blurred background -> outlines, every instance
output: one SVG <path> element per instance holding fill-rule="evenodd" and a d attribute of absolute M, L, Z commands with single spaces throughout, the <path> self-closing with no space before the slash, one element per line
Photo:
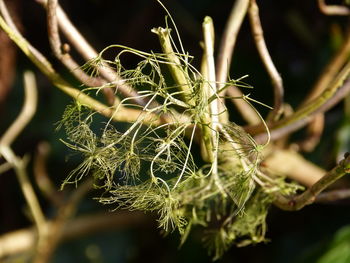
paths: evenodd
<path fill-rule="evenodd" d="M 266 41 L 272 57 L 284 81 L 286 102 L 296 107 L 316 80 L 323 68 L 341 44 L 348 19 L 343 17 L 325 16 L 319 11 L 316 0 L 310 1 L 291 0 L 287 1 L 258 1 Z M 327 205 L 315 204 L 296 212 L 285 212 L 273 207 L 268 217 L 268 228 L 267 237 L 270 241 L 263 244 L 241 248 L 232 247 L 219 262 L 277 262 L 289 263 L 316 262 L 327 263 L 350 262 L 350 221 L 349 202 L 345 200 Z M 52 261 L 56 263 L 85 262 L 104 263 L 141 262 L 146 260 L 152 262 L 212 262 L 200 242 L 200 236 L 194 231 L 185 244 L 179 249 L 179 236 L 175 233 L 164 236 L 157 227 L 154 216 L 135 213 L 130 217 L 129 213 L 121 212 L 120 217 L 133 218 L 89 234 L 70 239 L 59 246 Z M 66 160 L 70 152 L 58 139 L 64 138 L 63 131 L 55 131 L 55 123 L 59 121 L 66 105 L 71 102 L 70 98 L 54 87 L 4 36 L 0 34 L 0 130 L 2 134 L 21 110 L 23 98 L 22 72 L 26 69 L 34 69 L 38 81 L 39 103 L 35 117 L 14 144 L 13 148 L 18 155 L 28 154 L 31 159 L 35 158 L 39 143 L 46 142 L 52 147 L 47 163 L 48 174 L 58 188 L 67 175 L 77 164 L 73 159 Z M 125 1 L 103 0 L 61 0 L 60 3 L 76 26 L 98 51 L 111 44 L 120 44 L 146 51 L 160 51 L 157 36 L 151 32 L 152 27 L 165 26 L 165 12 L 155 0 L 131 0 Z M 214 19 L 217 47 L 234 1 L 225 0 L 163 0 L 164 5 L 168 8 L 177 24 L 185 49 L 194 57 L 193 64 L 198 67 L 202 53 L 199 43 L 202 39 L 201 23 L 206 14 Z M 230 74 L 233 79 L 249 74 L 245 81 L 255 87 L 249 92 L 253 98 L 271 105 L 273 96 L 270 81 L 257 53 L 248 22 L 246 19 L 238 37 Z M 24 200 L 14 173 L 0 174 L 0 234 L 28 227 L 32 224 Z M 57 69 L 62 68 L 50 52 L 47 38 L 46 19 L 44 9 L 33 0 L 7 0 L 23 33 L 32 44 L 50 58 Z M 326 115 L 326 128 L 320 143 L 312 153 L 306 153 L 305 157 L 328 170 L 334 165 L 339 149 L 337 131 L 349 121 L 344 114 L 343 105 L 339 104 Z M 78 215 L 114 209 L 100 204 L 90 194 L 79 204 Z M 46 214 L 50 216 L 54 211 L 47 199 L 38 194 Z M 291 140 L 303 138 L 304 134 L 302 130 L 293 136 Z M 136 62 L 131 60 L 123 62 L 132 65 Z M 241 120 L 237 119 L 238 124 L 244 124 Z M 32 165 L 29 169 L 32 178 Z M 346 178 L 342 183 L 349 184 Z M 264 108 L 259 108 L 265 115 Z"/>

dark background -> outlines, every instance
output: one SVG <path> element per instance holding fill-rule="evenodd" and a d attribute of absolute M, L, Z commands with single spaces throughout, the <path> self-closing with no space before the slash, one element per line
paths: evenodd
<path fill-rule="evenodd" d="M 342 41 L 344 26 L 349 21 L 345 18 L 323 16 L 318 10 L 316 1 L 281 1 L 267 0 L 258 2 L 266 41 L 272 57 L 284 81 L 287 102 L 295 108 L 315 81 L 320 72 Z M 318 255 L 327 250 L 328 243 L 336 231 L 350 222 L 349 203 L 345 201 L 330 205 L 312 205 L 298 212 L 285 212 L 272 208 L 268 218 L 267 243 L 243 248 L 231 248 L 220 262 L 280 262 L 289 263 L 316 262 Z M 182 248 L 178 249 L 179 240 L 176 232 L 163 238 L 155 224 L 146 221 L 143 225 L 114 230 L 67 242 L 60 246 L 53 261 L 57 263 L 82 262 L 141 262 L 146 260 L 150 262 L 212 262 L 206 251 L 200 244 L 200 237 L 195 230 Z M 126 1 L 104 0 L 87 0 L 65 1 L 61 0 L 61 4 L 73 22 L 98 51 L 110 44 L 121 44 L 145 51 L 160 51 L 157 37 L 149 31 L 154 27 L 165 26 L 164 18 L 165 12 L 155 0 L 130 0 Z M 17 154 L 22 155 L 26 153 L 33 155 L 39 142 L 48 141 L 52 148 L 48 166 L 50 177 L 59 185 L 75 164 L 74 161 L 67 162 L 65 157 L 70 151 L 58 140 L 65 135 L 55 131 L 55 122 L 59 121 L 65 106 L 72 100 L 52 86 L 38 71 L 37 76 L 40 95 L 37 115 L 13 145 Z M 163 0 L 165 4 L 175 19 L 185 48 L 194 58 L 193 65 L 199 66 L 202 51 L 198 43 L 202 40 L 201 24 L 204 17 L 208 15 L 212 17 L 215 25 L 217 47 L 233 2 L 225 0 Z M 272 90 L 269 79 L 258 56 L 246 19 L 238 37 L 231 70 L 231 78 L 237 78 L 247 74 L 249 78 L 244 81 L 254 86 L 254 90 L 249 90 L 252 97 L 267 104 L 272 104 Z M 14 173 L 0 174 L 0 234 L 25 227 L 30 225 L 23 198 Z M 56 68 L 61 68 L 49 51 L 46 30 L 44 10 L 33 0 L 17 0 L 18 19 L 25 36 L 40 50 L 54 62 Z M 1 131 L 5 130 L 19 112 L 23 98 L 21 74 L 27 68 L 33 68 L 32 64 L 18 51 L 16 65 L 8 68 L 10 77 L 12 68 L 16 69 L 13 84 L 9 85 L 7 93 L 1 97 L 0 124 Z M 307 157 L 326 169 L 335 164 L 335 132 L 344 119 L 340 105 L 326 115 L 326 130 L 321 143 L 313 153 L 306 154 Z M 89 196 L 80 206 L 80 214 L 107 208 L 100 205 Z M 52 212 L 47 202 L 39 195 L 48 216 Z M 295 138 L 303 137 L 303 133 L 299 132 Z M 1 76 L 7 76 L 5 70 Z M 7 54 L 0 54 L 0 59 Z M 129 60 L 130 65 L 136 62 Z"/>

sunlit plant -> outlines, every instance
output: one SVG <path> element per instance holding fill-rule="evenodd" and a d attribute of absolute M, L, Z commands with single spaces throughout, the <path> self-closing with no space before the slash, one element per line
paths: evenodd
<path fill-rule="evenodd" d="M 338 133 L 337 164 L 327 172 L 304 158 L 295 149 L 311 152 L 320 140 L 324 124 L 324 113 L 345 98 L 350 93 L 350 31 L 346 30 L 342 43 L 300 105 L 293 110 L 284 99 L 283 81 L 271 57 L 265 41 L 257 2 L 253 0 L 235 0 L 222 37 L 215 65 L 214 60 L 214 27 L 210 17 L 205 18 L 203 24 L 202 58 L 200 68 L 193 67 L 193 57 L 186 52 L 173 19 L 162 3 L 157 0 L 166 12 L 165 26 L 152 29 L 159 39 L 161 52 L 147 52 L 120 45 L 109 45 L 98 54 L 75 27 L 56 0 L 35 0 L 46 8 L 48 37 L 52 53 L 77 80 L 79 85 L 56 70 L 47 57 L 34 47 L 21 33 L 8 10 L 4 1 L 0 0 L 0 28 L 50 81 L 56 87 L 75 100 L 66 109 L 57 127 L 65 130 L 67 136 L 61 141 L 80 157 L 81 163 L 67 175 L 60 188 L 74 184 L 61 196 L 44 167 L 48 149 L 39 149 L 33 163 L 37 189 L 33 188 L 27 172 L 28 158 L 17 155 L 11 145 L 33 116 L 37 103 L 37 95 L 34 75 L 28 71 L 24 75 L 25 98 L 21 112 L 0 138 L 0 156 L 6 161 L 0 164 L 0 173 L 12 169 L 16 174 L 35 226 L 36 231 L 13 233 L 0 239 L 0 259 L 26 249 L 31 262 L 39 263 L 49 262 L 60 242 L 71 236 L 69 224 L 77 219 L 70 220 L 83 197 L 94 187 L 100 190 L 96 199 L 111 210 L 122 209 L 152 212 L 158 217 L 159 228 L 166 233 L 177 232 L 181 235 L 180 245 L 184 243 L 194 228 L 202 234 L 202 241 L 216 261 L 232 245 L 243 246 L 265 241 L 267 212 L 271 204 L 283 210 L 294 211 L 314 202 L 330 202 L 349 197 L 349 190 L 336 187 L 321 194 L 326 188 L 350 172 L 350 155 L 347 151 L 348 134 L 349 100 L 344 101 L 344 122 Z M 228 74 L 239 28 L 248 15 L 255 46 L 273 86 L 273 108 L 255 100 L 246 91 L 251 88 L 245 76 L 233 80 Z M 350 15 L 350 9 L 345 5 L 327 5 L 324 0 L 318 0 L 318 10 L 327 15 Z M 40 191 L 52 204 L 57 215 L 45 215 L 35 191 Z M 306 140 L 297 142 L 289 135 L 307 125 Z M 84 218 L 84 230 L 90 233 L 90 224 L 95 225 L 95 215 Z M 255 107 L 257 103 L 270 109 L 269 113 L 263 118 Z M 69 48 L 74 48 L 86 63 L 79 66 Z M 225 106 L 227 102 L 235 105 L 239 116 L 234 115 Z M 126 66 L 130 56 L 139 59 L 135 66 Z M 99 226 L 104 226 L 104 220 L 110 220 L 109 216 L 99 215 Z M 134 216 L 140 220 L 140 214 L 121 214 L 113 216 Z M 60 33 L 65 35 L 68 44 L 61 41 Z M 237 123 L 241 118 L 247 123 L 244 127 Z M 27 242 L 18 242 L 24 235 Z M 303 185 L 305 190 L 293 180 Z M 84 231 L 74 234 L 81 235 Z M 112 59 L 106 57 L 112 54 Z"/>
<path fill-rule="evenodd" d="M 260 169 L 261 153 L 269 140 L 261 145 L 256 143 L 252 137 L 236 124 L 228 121 L 228 111 L 221 102 L 220 92 L 231 85 L 252 88 L 241 79 L 235 80 L 231 79 L 226 83 L 216 83 L 213 55 L 214 32 L 211 17 L 205 17 L 203 24 L 204 40 L 202 44 L 204 52 L 201 71 L 190 64 L 193 58 L 184 49 L 177 28 L 169 12 L 165 28 L 151 29 L 159 38 L 163 53 L 146 52 L 119 45 L 111 45 L 100 52 L 98 56 L 81 67 L 92 76 L 99 76 L 98 67 L 106 67 L 117 72 L 126 85 L 138 90 L 137 97 L 127 97 L 115 103 L 111 108 L 114 115 L 122 114 L 119 109 L 132 108 L 141 109 L 140 114 L 132 124 L 114 124 L 111 118 L 93 128 L 95 112 L 78 101 L 67 107 L 59 126 L 66 129 L 67 139 L 62 142 L 75 151 L 80 152 L 83 159 L 80 165 L 69 174 L 62 186 L 71 183 L 77 184 L 83 177 L 92 176 L 96 187 L 104 189 L 104 194 L 98 200 L 104 204 L 112 204 L 117 208 L 157 212 L 159 227 L 166 232 L 179 231 L 182 245 L 193 227 L 198 226 L 203 229 L 203 241 L 216 260 L 234 243 L 241 246 L 261 242 L 265 240 L 267 210 L 272 202 L 274 193 L 293 194 L 300 186 L 285 182 L 283 178 L 266 176 Z M 135 68 L 130 69 L 123 65 L 123 59 L 130 54 L 140 59 Z M 97 87 L 86 89 L 85 92 L 98 92 L 116 84 L 112 82 Z M 250 103 L 255 102 L 247 95 L 236 99 L 245 100 L 255 111 L 263 123 L 264 121 Z M 116 53 L 114 60 L 105 60 L 104 55 L 107 50 Z M 167 21 L 173 26 L 176 37 L 171 36 L 172 31 Z M 134 100 L 143 101 L 142 106 Z M 200 158 L 193 154 L 201 152 Z M 167 76 L 170 72 L 172 79 Z"/>

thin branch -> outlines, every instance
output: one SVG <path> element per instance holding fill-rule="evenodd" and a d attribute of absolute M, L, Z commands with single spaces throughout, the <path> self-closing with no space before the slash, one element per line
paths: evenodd
<path fill-rule="evenodd" d="M 305 159 L 302 155 L 295 151 L 291 150 L 279 149 L 273 146 L 267 149 L 264 153 L 265 157 L 263 161 L 261 169 L 267 173 L 267 174 L 285 176 L 307 187 L 311 187 L 313 185 L 323 177 L 326 171 L 322 169 L 318 166 L 311 162 Z M 307 174 L 307 176 L 304 175 Z"/>
<path fill-rule="evenodd" d="M 12 143 L 24 129 L 33 116 L 36 110 L 37 102 L 37 92 L 35 78 L 34 73 L 27 71 L 24 74 L 24 78 L 25 98 L 23 106 L 19 115 L 16 119 L 6 131 L 3 135 L 0 140 L 0 145 L 8 146 L 9 147 Z"/>
<path fill-rule="evenodd" d="M 133 122 L 140 117 L 140 114 L 146 114 L 149 116 L 143 121 L 145 122 L 149 121 L 155 125 L 161 123 L 161 120 L 155 115 L 151 113 L 146 113 L 140 110 L 122 107 L 119 107 L 117 115 L 113 108 L 108 107 L 102 103 L 92 98 L 81 91 L 74 88 L 59 75 L 55 71 L 49 61 L 38 51 L 21 35 L 17 33 L 9 27 L 2 17 L 0 15 L 0 26 L 7 34 L 17 45 L 23 52 L 50 80 L 54 85 L 65 93 L 73 98 L 78 102 L 107 117 L 112 117 L 116 121 Z M 4 0 L 0 0 L 0 4 L 1 2 Z"/>
<path fill-rule="evenodd" d="M 282 137 L 303 127 L 311 121 L 316 114 L 325 112 L 331 108 L 345 98 L 350 91 L 350 81 L 349 77 L 350 71 L 350 60 L 347 63 L 337 76 L 322 94 L 310 102 L 309 104 L 305 105 L 293 114 L 275 123 L 270 126 L 271 137 L 272 141 Z M 246 127 L 246 130 L 253 135 L 257 142 L 262 142 L 266 139 L 266 135 L 263 130 L 265 128 L 260 125 L 258 126 Z"/>
<path fill-rule="evenodd" d="M 0 12 L 6 22 L 10 28 L 18 34 L 20 34 L 20 33 L 11 17 L 10 13 L 9 13 L 7 8 L 3 0 L 1 0 L 0 3 Z"/>
<path fill-rule="evenodd" d="M 173 49 L 170 37 L 170 30 L 167 28 L 163 28 L 160 27 L 152 29 L 153 33 L 157 34 L 161 47 L 169 62 L 168 67 L 171 74 L 174 80 L 178 85 L 182 92 L 182 97 L 184 101 L 190 104 L 194 105 L 191 93 L 192 92 L 192 88 L 189 84 L 188 78 L 185 73 L 183 67 L 179 58 L 175 53 Z"/>
<path fill-rule="evenodd" d="M 307 133 L 306 137 L 302 139 L 303 140 L 297 143 L 301 151 L 308 152 L 312 152 L 316 146 L 317 146 L 320 141 L 321 137 L 323 133 L 325 122 L 325 118 L 324 113 L 319 113 L 321 114 L 315 114 L 314 118 L 310 122 L 307 127 L 306 132 Z"/>
<path fill-rule="evenodd" d="M 244 18 L 247 12 L 249 4 L 249 0 L 237 0 L 234 4 L 229 17 L 219 46 L 217 59 L 216 63 L 217 67 L 216 74 L 216 79 L 219 84 L 217 89 L 220 90 L 223 86 L 226 81 L 229 74 L 229 70 L 238 33 L 241 27 Z M 252 109 L 245 101 L 241 100 L 233 100 L 233 102 L 241 114 L 244 119 L 250 124 L 256 124 L 260 123 L 260 120 Z M 229 88 L 229 96 L 234 97 L 242 97 L 243 95 L 241 91 L 236 87 L 233 86 Z M 224 94 L 220 94 L 220 97 L 224 96 Z M 222 112 L 222 109 L 219 110 Z"/>
<path fill-rule="evenodd" d="M 244 18 L 248 10 L 249 0 L 237 0 L 234 4 L 227 22 L 220 44 L 217 60 L 217 81 L 220 83 L 225 83 L 228 75 L 229 69 L 231 63 L 233 52 L 236 42 L 237 36 L 242 24 Z"/>
<path fill-rule="evenodd" d="M 75 27 L 70 20 L 60 5 L 57 5 L 57 20 L 60 28 L 63 33 L 72 44 L 82 56 L 85 60 L 89 60 L 98 56 L 97 52 L 94 49 L 86 40 L 81 34 Z M 41 5 L 46 8 L 47 2 L 47 0 L 35 0 Z"/>
<path fill-rule="evenodd" d="M 341 69 L 349 59 L 350 51 L 350 24 L 347 28 L 346 36 L 342 45 L 337 52 L 323 70 L 320 75 L 309 94 L 305 98 L 301 105 L 302 106 L 309 103 L 314 99 L 320 95 L 328 86 L 336 76 Z"/>
<path fill-rule="evenodd" d="M 310 102 L 318 96 L 323 92 L 345 64 L 349 58 L 350 50 L 350 26 L 348 26 L 345 39 L 341 47 L 334 56 L 321 73 L 319 78 L 313 87 L 311 91 L 304 100 L 301 105 L 305 105 Z M 307 137 L 302 141 L 298 143 L 301 149 L 308 152 L 312 151 L 319 141 L 323 131 L 324 127 L 324 114 L 317 114 L 312 121 L 309 123 L 307 131 Z"/>
<path fill-rule="evenodd" d="M 327 5 L 325 2 L 325 0 L 318 0 L 318 5 L 321 12 L 327 15 L 339 15 L 343 16 L 348 15 L 350 14 L 350 9 L 345 6 L 337 5 Z"/>
<path fill-rule="evenodd" d="M 334 190 L 321 193 L 316 197 L 315 202 L 316 203 L 332 203 L 332 202 L 341 200 L 348 199 L 350 198 L 350 189 L 337 189 L 339 190 Z"/>
<path fill-rule="evenodd" d="M 48 72 L 53 71 L 53 69 L 51 65 L 41 53 L 26 41 L 17 28 L 10 15 L 4 2 L 4 0 L 0 0 L 0 26 L 12 41 L 13 41 L 21 48 L 25 55 L 27 55 L 38 68 L 45 74 Z M 34 61 L 30 58 L 28 54 L 32 54 L 36 61 Z"/>
<path fill-rule="evenodd" d="M 261 125 L 262 127 L 261 121 L 254 111 L 245 101 L 241 99 L 244 96 L 240 90 L 236 87 L 232 85 L 226 89 L 226 96 L 230 98 L 231 98 L 231 102 L 234 104 L 244 120 L 250 125 L 252 126 Z M 222 97 L 221 93 L 219 97 Z"/>
<path fill-rule="evenodd" d="M 63 53 L 62 48 L 58 27 L 57 17 L 56 12 L 58 4 L 58 0 L 48 0 L 46 8 L 47 10 L 47 15 L 48 35 L 51 48 L 56 58 L 80 81 L 85 85 L 94 87 L 97 86 L 101 86 L 107 82 L 102 79 L 91 77 L 85 73 L 67 52 Z M 106 98 L 108 102 L 108 104 L 113 105 L 115 102 L 115 98 L 114 93 L 111 88 L 103 88 L 102 91 Z"/>
<path fill-rule="evenodd" d="M 44 263 L 49 262 L 55 250 L 62 239 L 63 233 L 63 229 L 67 222 L 74 214 L 76 210 L 79 203 L 82 199 L 92 188 L 93 184 L 92 180 L 88 179 L 75 190 L 73 192 L 70 197 L 65 204 L 60 207 L 58 211 L 57 216 L 52 224 L 48 230 L 47 238 L 46 238 L 45 242 L 41 242 L 36 255 L 33 261 L 35 263 Z"/>
<path fill-rule="evenodd" d="M 28 160 L 26 157 L 22 158 L 17 157 L 10 147 L 12 143 L 32 118 L 35 112 L 37 104 L 37 91 L 34 73 L 27 71 L 24 74 L 25 100 L 21 111 L 19 115 L 2 137 L 0 141 L 0 152 L 6 161 L 11 164 L 14 169 L 19 181 L 21 189 L 32 214 L 38 230 L 39 238 L 44 237 L 46 232 L 45 225 L 45 218 L 36 195 L 31 184 L 26 171 Z"/>
<path fill-rule="evenodd" d="M 0 165 L 0 176 L 1 174 L 6 172 L 12 168 L 12 165 L 10 163 L 6 162 Z"/>
<path fill-rule="evenodd" d="M 256 0 L 251 0 L 249 8 L 249 13 L 250 23 L 252 30 L 255 43 L 261 59 L 270 77 L 273 86 L 274 94 L 274 106 L 268 117 L 268 120 L 277 121 L 283 111 L 283 100 L 284 94 L 283 81 L 274 64 L 267 48 L 263 33 L 263 31 L 259 15 L 259 9 Z"/>
<path fill-rule="evenodd" d="M 61 51 L 62 46 L 59 34 L 58 27 L 57 17 L 56 12 L 58 4 L 58 0 L 48 0 L 46 8 L 47 12 L 47 19 L 49 42 L 52 50 L 56 57 L 60 59 L 62 56 L 62 49 Z"/>
<path fill-rule="evenodd" d="M 5 159 L 12 165 L 17 176 L 21 189 L 29 208 L 34 220 L 38 233 L 38 242 L 43 239 L 46 235 L 47 231 L 45 222 L 46 220 L 37 197 L 34 190 L 28 177 L 27 171 L 28 158 L 25 157 L 21 159 L 15 155 L 11 148 L 0 145 L 0 152 Z"/>
<path fill-rule="evenodd" d="M 92 47 L 75 27 L 70 20 L 62 8 L 57 4 L 57 22 L 61 30 L 70 42 L 82 56 L 87 61 L 97 57 L 98 55 L 97 51 Z M 131 87 L 114 71 L 109 67 L 103 63 L 102 63 L 98 69 L 102 77 L 106 79 L 109 82 L 115 84 L 117 88 L 124 96 L 132 98 L 136 103 L 142 106 L 144 106 L 148 103 L 141 98 L 140 98 L 137 92 Z M 35 0 L 46 8 L 48 0 Z"/>
<path fill-rule="evenodd" d="M 214 50 L 214 29 L 213 22 L 211 18 L 206 16 L 202 25 L 204 37 L 204 44 L 206 63 L 207 69 L 206 69 L 208 85 L 205 85 L 208 89 L 207 93 L 209 97 L 218 96 L 217 91 L 216 78 L 215 73 Z M 212 154 L 213 158 L 212 163 L 212 173 L 218 181 L 218 126 L 220 121 L 219 118 L 219 98 L 212 101 L 209 105 L 210 118 L 211 140 L 211 148 L 213 152 Z"/>
<path fill-rule="evenodd" d="M 37 147 L 36 155 L 34 155 L 33 166 L 34 177 L 37 185 L 41 192 L 54 206 L 59 207 L 62 203 L 62 192 L 57 191 L 55 186 L 49 176 L 46 167 L 47 163 L 47 159 L 50 152 L 50 145 L 46 142 L 40 142 Z"/>
<path fill-rule="evenodd" d="M 320 180 L 307 190 L 303 193 L 297 196 L 289 197 L 282 196 L 280 195 L 276 195 L 276 199 L 274 203 L 276 206 L 284 210 L 293 211 L 302 209 L 305 206 L 314 202 L 317 195 L 333 183 L 345 175 L 350 173 L 350 154 L 347 154 L 345 158 L 334 168 L 323 176 Z"/>
<path fill-rule="evenodd" d="M 107 212 L 87 215 L 83 215 L 68 221 L 63 230 L 61 241 L 76 239 L 85 236 L 98 233 L 99 234 L 106 231 L 110 232 L 117 229 L 124 229 L 130 227 L 139 226 L 148 222 L 147 217 L 142 213 L 122 211 L 116 212 Z M 5 234 L 0 237 L 0 260 L 8 256 L 15 255 L 22 253 L 29 252 L 35 246 L 36 234 L 35 230 L 32 227 Z M 52 221 L 47 221 L 46 226 L 49 230 L 53 223 Z"/>

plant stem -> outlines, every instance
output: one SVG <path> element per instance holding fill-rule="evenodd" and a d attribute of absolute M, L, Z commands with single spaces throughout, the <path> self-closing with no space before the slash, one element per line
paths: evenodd
<path fill-rule="evenodd" d="M 57 215 L 55 219 L 48 230 L 47 237 L 40 245 L 33 261 L 35 263 L 45 263 L 49 262 L 55 250 L 61 241 L 63 236 L 63 229 L 66 225 L 68 220 L 73 216 L 76 211 L 77 207 L 79 203 L 86 194 L 93 188 L 93 184 L 92 179 L 88 179 L 81 185 L 77 189 L 73 191 L 66 203 L 59 208 Z"/>
<path fill-rule="evenodd" d="M 61 241 L 71 240 L 94 234 L 101 234 L 101 232 L 109 232 L 113 230 L 124 230 L 128 228 L 135 227 L 145 224 L 146 225 L 150 223 L 149 218 L 143 213 L 124 211 L 112 212 L 102 212 L 86 215 L 82 215 L 71 220 L 69 220 L 62 230 Z M 3 259 L 8 256 L 21 254 L 32 250 L 35 243 L 35 239 L 36 233 L 32 227 L 27 228 L 4 234 L 0 236 L 0 259 Z M 49 230 L 54 221 L 47 221 L 46 225 Z"/>
<path fill-rule="evenodd" d="M 192 99 L 192 89 L 189 84 L 189 77 L 184 71 L 181 61 L 174 51 L 171 43 L 170 36 L 170 29 L 166 28 L 166 29 L 160 27 L 152 29 L 153 33 L 157 34 L 160 42 L 161 47 L 167 58 L 170 63 L 168 64 L 170 72 L 175 81 L 179 86 L 183 93 L 182 97 L 184 101 L 192 105 L 195 105 Z"/>
<path fill-rule="evenodd" d="M 207 162 L 212 163 L 214 159 L 213 152 L 213 146 L 211 136 L 211 130 L 210 126 L 209 126 L 211 122 L 210 113 L 210 107 L 208 107 L 208 109 L 202 111 L 200 115 L 201 130 L 202 134 L 201 147 L 202 158 Z M 203 54 L 201 66 L 201 73 L 204 79 L 206 80 L 209 78 L 208 75 L 208 62 L 207 58 L 206 53 L 205 51 Z M 201 88 L 202 95 L 201 93 L 201 95 L 204 101 L 208 101 L 209 99 L 210 85 L 208 81 L 203 81 Z"/>
<path fill-rule="evenodd" d="M 330 171 L 323 176 L 320 180 L 302 194 L 290 198 L 280 195 L 276 194 L 276 199 L 274 203 L 276 206 L 284 210 L 293 211 L 302 209 L 305 206 L 312 203 L 315 199 L 317 195 L 333 183 L 345 175 L 350 173 L 350 156 L 348 153 L 347 156 L 335 167 Z"/>
<path fill-rule="evenodd" d="M 350 189 L 336 189 L 338 190 L 333 190 L 321 193 L 316 197 L 315 202 L 316 203 L 332 203 L 332 202 L 350 198 Z"/>
<path fill-rule="evenodd" d="M 350 14 L 350 10 L 345 6 L 339 5 L 327 5 L 325 2 L 325 0 L 318 0 L 318 4 L 319 8 L 324 14 L 329 15 L 348 15 Z"/>
<path fill-rule="evenodd" d="M 16 156 L 10 146 L 20 133 L 33 117 L 36 110 L 37 100 L 37 89 L 34 74 L 28 71 L 24 73 L 24 79 L 25 97 L 23 106 L 20 113 L 13 123 L 8 129 L 2 137 L 0 141 L 0 153 L 4 158 L 14 169 L 20 184 L 20 186 L 31 212 L 39 233 L 39 240 L 44 237 L 46 233 L 45 224 L 45 218 L 40 206 L 39 202 L 33 189 L 27 174 L 26 169 L 28 158 L 24 158 L 22 159 Z"/>
<path fill-rule="evenodd" d="M 12 143 L 18 136 L 26 126 L 33 116 L 36 110 L 37 102 L 37 92 L 35 78 L 34 73 L 27 70 L 24 74 L 24 78 L 25 98 L 23 106 L 20 113 L 16 119 L 6 131 L 0 140 L 0 145 L 10 146 Z"/>
<path fill-rule="evenodd" d="M 217 74 L 216 78 L 219 85 L 218 90 L 222 88 L 226 82 L 228 76 L 234 49 L 238 33 L 241 27 L 244 18 L 247 12 L 249 4 L 249 0 L 236 0 L 233 7 L 229 17 L 223 34 L 220 43 L 217 60 Z M 244 119 L 250 124 L 256 124 L 260 123 L 260 119 L 256 115 L 249 105 L 244 101 L 238 99 L 233 101 L 238 110 L 241 114 Z M 231 86 L 231 97 L 242 97 L 243 95 L 241 91 L 237 87 Z M 225 94 L 220 94 L 221 97 Z M 220 108 L 220 112 L 222 111 Z"/>
<path fill-rule="evenodd" d="M 48 0 L 46 5 L 47 15 L 47 20 L 48 36 L 50 45 L 54 55 L 79 81 L 88 86 L 94 87 L 99 86 L 106 84 L 105 80 L 98 77 L 96 78 L 92 77 L 88 75 L 81 69 L 76 61 L 75 62 L 68 52 L 62 52 L 62 46 L 58 28 L 57 14 L 58 4 L 58 0 Z M 115 101 L 115 96 L 113 92 L 110 87 L 106 87 L 102 89 L 102 90 L 109 104 L 113 105 Z"/>
<path fill-rule="evenodd" d="M 220 123 L 219 116 L 219 100 L 217 92 L 216 77 L 215 73 L 214 52 L 214 28 L 212 19 L 208 16 L 206 16 L 202 25 L 203 28 L 204 38 L 205 55 L 207 68 L 207 79 L 208 85 L 204 86 L 208 88 L 207 95 L 208 93 L 209 98 L 217 96 L 217 98 L 213 100 L 209 103 L 210 120 L 211 138 L 211 147 L 213 159 L 212 162 L 212 173 L 215 183 L 223 194 L 226 194 L 220 182 L 218 174 L 218 148 L 219 136 L 218 131 Z"/>
<path fill-rule="evenodd" d="M 293 114 L 271 125 L 270 129 L 271 133 L 271 139 L 275 140 L 285 135 L 297 130 L 305 125 L 310 122 L 315 114 L 324 112 L 333 106 L 346 96 L 350 91 L 350 82 L 349 78 L 350 70 L 350 60 L 347 63 L 337 76 L 323 92 L 323 93 L 309 103 L 305 105 Z M 257 142 L 260 142 L 266 140 L 266 135 L 263 130 L 265 128 L 261 125 L 245 129 L 250 133 L 253 134 Z"/>
<path fill-rule="evenodd" d="M 15 155 L 11 148 L 1 145 L 0 150 L 1 155 L 12 165 L 17 176 L 21 189 L 29 208 L 34 220 L 36 226 L 38 231 L 38 238 L 39 236 L 38 244 L 45 238 L 47 231 L 46 226 L 46 222 L 44 214 L 41 208 L 37 197 L 29 179 L 26 169 L 27 169 L 28 158 L 21 159 Z"/>
<path fill-rule="evenodd" d="M 44 197 L 50 201 L 55 207 L 59 207 L 63 201 L 62 196 L 63 198 L 62 192 L 58 192 L 53 182 L 49 176 L 46 166 L 47 166 L 47 159 L 49 155 L 50 151 L 50 146 L 48 142 L 43 141 L 38 144 L 36 152 L 33 159 L 33 171 L 36 184 Z"/>
<path fill-rule="evenodd" d="M 115 114 L 113 109 L 94 99 L 79 90 L 74 88 L 59 75 L 53 68 L 49 61 L 44 57 L 33 47 L 20 35 L 10 28 L 0 15 L 0 26 L 6 33 L 17 45 L 22 51 L 51 81 L 54 85 L 65 93 L 73 98 L 78 102 L 107 117 L 112 117 L 116 121 L 132 122 L 139 118 L 140 114 L 148 114 L 148 117 L 143 120 L 146 122 L 150 120 L 151 124 L 158 125 L 161 121 L 157 116 L 151 113 L 146 113 L 140 110 L 122 107 L 119 107 L 119 111 L 118 114 Z"/>
<path fill-rule="evenodd" d="M 283 105 L 284 90 L 283 85 L 283 81 L 274 64 L 267 48 L 263 33 L 263 31 L 259 15 L 259 9 L 256 0 L 251 0 L 249 8 L 249 13 L 250 23 L 252 30 L 255 43 L 261 59 L 271 79 L 274 90 L 274 106 L 268 117 L 268 120 L 276 121 L 279 118 L 283 111 L 282 105 Z"/>
<path fill-rule="evenodd" d="M 58 4 L 56 9 L 57 15 L 57 19 L 58 25 L 63 33 L 84 59 L 88 61 L 98 56 L 98 53 L 96 51 L 87 41 L 76 28 L 72 23 L 62 8 Z M 147 103 L 142 99 L 140 99 L 137 92 L 133 88 L 126 84 L 124 80 L 113 70 L 103 63 L 101 64 L 98 69 L 102 77 L 109 82 L 113 82 L 118 89 L 124 96 L 132 98 L 139 105 L 143 106 Z M 48 0 L 35 0 L 46 8 L 48 3 Z M 73 64 L 71 63 L 70 67 L 73 67 Z M 111 94 L 108 94 L 110 100 Z"/>

